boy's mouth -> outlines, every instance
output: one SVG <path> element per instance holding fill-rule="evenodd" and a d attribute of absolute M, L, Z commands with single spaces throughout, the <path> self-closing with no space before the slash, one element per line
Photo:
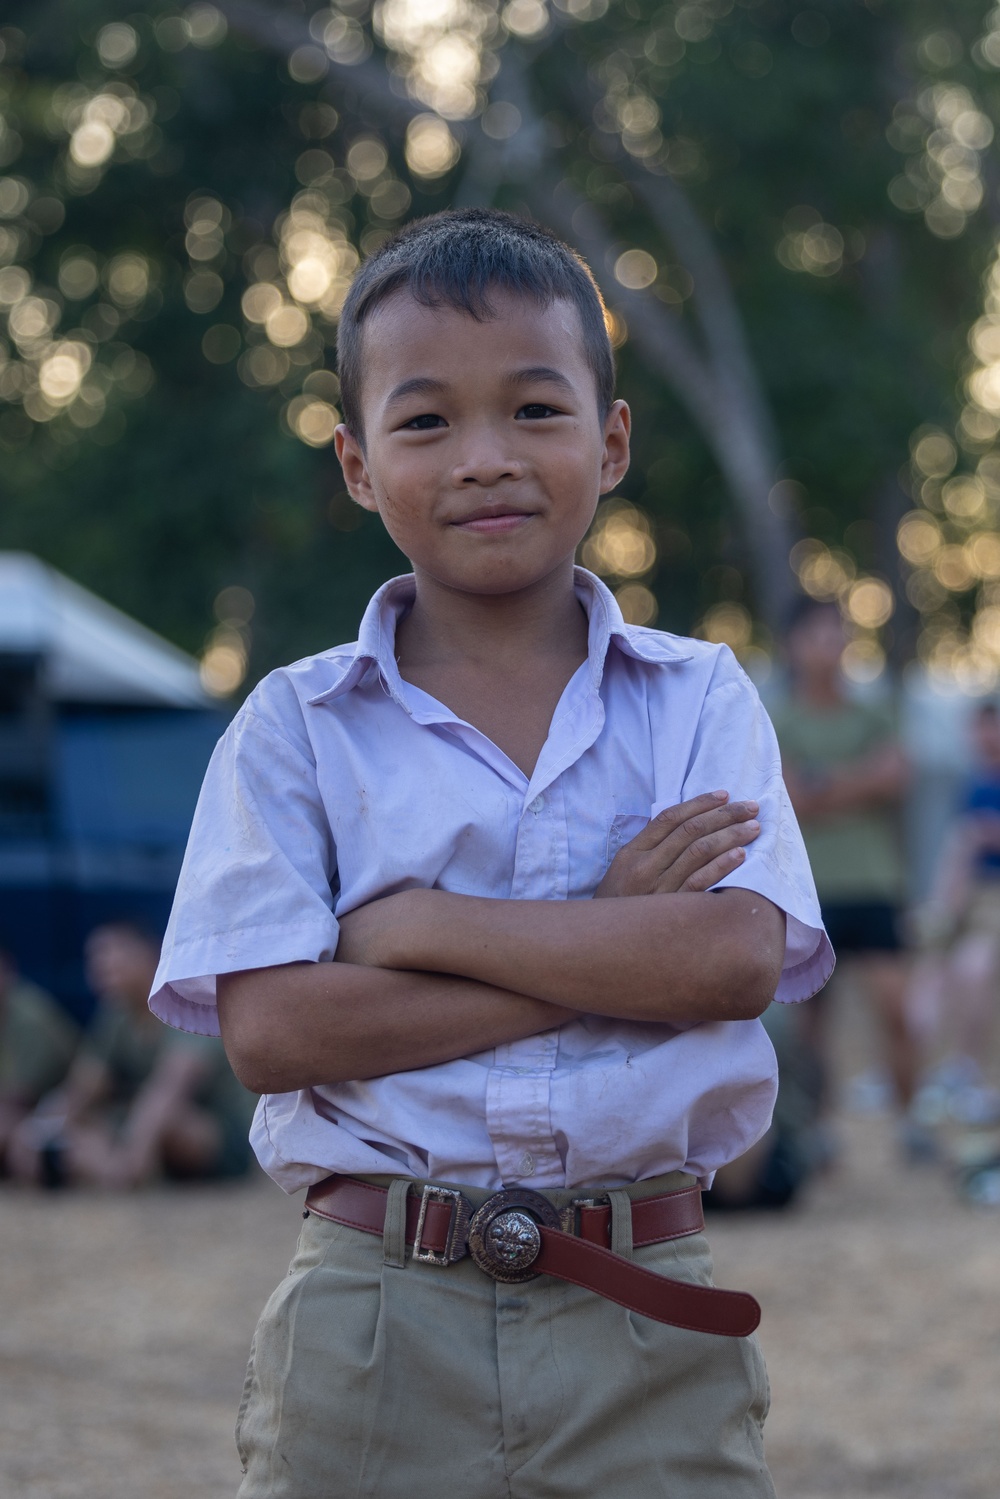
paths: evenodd
<path fill-rule="evenodd" d="M 455 528 L 486 534 L 494 534 L 513 531 L 531 519 L 534 512 L 520 510 L 507 506 L 483 506 L 450 523 Z"/>

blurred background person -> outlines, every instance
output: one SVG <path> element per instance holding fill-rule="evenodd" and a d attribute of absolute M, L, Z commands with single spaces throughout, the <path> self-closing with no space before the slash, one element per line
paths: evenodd
<path fill-rule="evenodd" d="M 925 952 L 914 978 L 914 998 L 930 1050 L 936 1054 L 936 1064 L 927 1081 L 932 1112 L 947 1112 L 965 1123 L 983 1122 L 986 1116 L 997 1112 L 998 1097 L 987 1084 L 984 1061 L 990 1054 L 1000 996 L 1000 707 L 988 700 L 975 707 L 970 722 L 974 764 L 961 795 L 954 827 L 945 845 L 928 902 L 916 913 L 914 926 Z"/>
<path fill-rule="evenodd" d="M 774 1047 L 778 1065 L 779 1086 L 771 1125 L 765 1135 L 741 1158 L 720 1170 L 703 1202 L 707 1211 L 782 1210 L 792 1205 L 816 1168 L 824 1163 L 824 1142 L 821 1124 L 823 1073 L 808 1019 L 808 1005 L 771 1005 L 760 1018 Z"/>
<path fill-rule="evenodd" d="M 147 1000 L 158 957 L 158 943 L 150 934 L 128 922 L 113 922 L 94 929 L 86 941 L 85 958 L 88 981 L 99 1003 L 63 1087 L 46 1097 L 17 1130 L 10 1149 L 11 1168 L 21 1177 L 55 1187 L 67 1183 L 87 1183 L 110 1189 L 130 1189 L 162 1174 L 175 1180 L 240 1176 L 249 1166 L 248 1131 L 255 1101 L 232 1074 L 219 1039 L 171 1031 L 148 1012 Z"/>
<path fill-rule="evenodd" d="M 5 1174 L 7 1145 L 14 1130 L 25 1116 L 31 1112 L 43 1097 L 62 1082 L 73 1058 L 79 1035 L 78 1027 L 62 1007 L 46 992 L 20 975 L 11 956 L 0 949 L 0 1174 Z"/>
<path fill-rule="evenodd" d="M 820 897 L 825 925 L 841 964 L 849 963 L 874 1011 L 885 1039 L 885 1060 L 899 1117 L 899 1143 L 907 1158 L 922 1158 L 931 1152 L 930 1138 L 910 1115 L 918 1071 L 918 1048 L 907 1005 L 907 962 L 900 931 L 900 909 L 905 888 L 898 816 L 909 777 L 890 706 L 880 702 L 859 701 L 849 696 L 841 665 L 847 639 L 839 605 L 802 597 L 793 608 L 785 642 L 790 681 L 789 698 L 773 713 L 789 793 L 801 826 Z M 826 995 L 809 1002 L 805 1024 L 807 1039 L 826 1063 Z"/>

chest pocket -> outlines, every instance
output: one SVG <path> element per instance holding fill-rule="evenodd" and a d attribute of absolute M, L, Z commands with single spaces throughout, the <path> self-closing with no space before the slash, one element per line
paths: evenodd
<path fill-rule="evenodd" d="M 609 866 L 616 854 L 642 830 L 650 820 L 648 815 L 636 813 L 624 813 L 615 817 L 608 832 L 605 867 Z"/>

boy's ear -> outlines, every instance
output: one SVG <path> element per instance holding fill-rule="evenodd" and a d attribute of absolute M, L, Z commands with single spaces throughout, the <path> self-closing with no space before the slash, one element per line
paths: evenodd
<path fill-rule="evenodd" d="M 602 461 L 600 493 L 605 494 L 613 490 L 625 475 L 630 464 L 630 439 L 631 417 L 629 408 L 625 401 L 619 400 L 613 403 L 605 423 L 604 434 L 604 452 Z"/>
<path fill-rule="evenodd" d="M 359 441 L 345 424 L 339 424 L 335 430 L 335 450 L 343 471 L 346 487 L 353 500 L 366 510 L 376 513 L 378 509 L 363 449 Z"/>

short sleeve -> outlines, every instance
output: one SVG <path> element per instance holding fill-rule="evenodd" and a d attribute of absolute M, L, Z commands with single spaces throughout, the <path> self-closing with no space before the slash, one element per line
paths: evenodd
<path fill-rule="evenodd" d="M 806 1000 L 824 985 L 834 969 L 833 951 L 822 922 L 817 895 L 802 837 L 782 778 L 780 754 L 774 730 L 754 687 L 727 647 L 723 648 L 706 694 L 683 790 L 684 799 L 719 788 L 727 788 L 733 800 L 754 800 L 759 803 L 760 836 L 748 847 L 745 862 L 713 888 L 748 888 L 767 898 L 787 914 L 785 960 L 775 999 L 781 1003 Z"/>
<path fill-rule="evenodd" d="M 218 974 L 299 961 L 330 961 L 335 954 L 339 927 L 333 912 L 332 884 L 336 873 L 335 848 L 317 786 L 315 764 L 306 740 L 299 745 L 256 711 L 251 700 L 234 719 L 212 757 L 198 801 L 150 1001 L 152 1012 L 177 1029 L 217 1036 L 219 1031 L 215 997 Z"/>

